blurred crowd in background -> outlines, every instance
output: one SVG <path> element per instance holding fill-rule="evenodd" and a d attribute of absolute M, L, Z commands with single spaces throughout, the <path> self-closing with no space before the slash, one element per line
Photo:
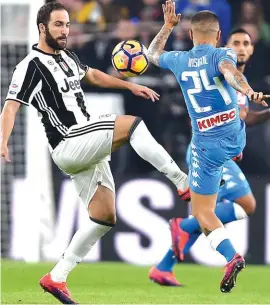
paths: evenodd
<path fill-rule="evenodd" d="M 97 68 L 114 76 L 120 77 L 111 64 L 111 54 L 114 47 L 120 41 L 130 39 L 136 39 L 148 47 L 151 41 L 163 24 L 163 14 L 160 0 L 59 0 L 69 11 L 72 24 L 68 41 L 68 47 L 76 52 L 82 62 L 93 68 Z M 166 46 L 166 50 L 187 50 L 192 48 L 192 42 L 189 38 L 188 32 L 192 16 L 198 11 L 207 9 L 216 13 L 219 18 L 222 32 L 222 40 L 219 46 L 225 46 L 230 31 L 240 27 L 248 31 L 255 46 L 255 52 L 247 66 L 245 74 L 254 90 L 261 91 L 270 94 L 270 0 L 176 0 L 176 12 L 182 14 L 180 26 L 175 29 Z M 141 116 L 154 136 L 168 151 L 181 167 L 185 167 L 185 152 L 190 139 L 190 128 L 189 119 L 181 92 L 173 75 L 169 72 L 150 66 L 147 72 L 138 78 L 139 83 L 154 88 L 161 96 L 161 100 L 155 105 L 148 101 L 142 100 L 127 92 L 123 92 L 125 113 Z M 264 174 L 270 172 L 270 122 L 260 126 L 249 128 L 247 146 L 244 153 L 244 159 L 241 166 L 245 172 L 255 174 Z M 133 151 L 126 149 L 125 157 L 117 155 L 113 157 L 112 167 L 115 174 L 120 170 L 130 174 L 145 174 L 153 168 L 140 159 Z M 84 85 L 85 92 L 108 92 L 108 90 L 94 88 L 88 85 Z M 130 162 L 123 162 L 124 158 Z"/>

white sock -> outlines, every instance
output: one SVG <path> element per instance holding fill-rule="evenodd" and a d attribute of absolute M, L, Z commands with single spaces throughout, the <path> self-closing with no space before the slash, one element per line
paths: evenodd
<path fill-rule="evenodd" d="M 131 131 L 130 143 L 133 148 L 139 156 L 150 163 L 176 185 L 177 189 L 183 190 L 187 188 L 188 184 L 188 178 L 186 174 L 180 170 L 180 169 L 164 148 L 155 140 L 147 128 L 144 122 L 140 121 Z M 138 117 L 136 122 L 134 123 L 138 122 Z"/>
<path fill-rule="evenodd" d="M 209 241 L 212 248 L 212 249 L 216 250 L 220 243 L 224 240 L 229 238 L 228 234 L 225 228 L 223 227 L 219 227 L 210 233 L 207 237 L 208 241 Z"/>
<path fill-rule="evenodd" d="M 68 247 L 62 257 L 55 266 L 50 273 L 53 281 L 58 282 L 66 282 L 67 277 L 70 272 L 75 268 L 77 264 L 81 262 L 85 256 L 91 249 L 96 242 L 106 233 L 111 229 L 113 225 L 107 224 L 94 220 L 94 221 L 90 218 L 88 224 L 77 231 L 73 237 Z"/>
<path fill-rule="evenodd" d="M 239 220 L 247 218 L 248 216 L 244 209 L 238 204 L 237 203 L 233 203 L 234 209 L 234 213 L 237 220 Z"/>

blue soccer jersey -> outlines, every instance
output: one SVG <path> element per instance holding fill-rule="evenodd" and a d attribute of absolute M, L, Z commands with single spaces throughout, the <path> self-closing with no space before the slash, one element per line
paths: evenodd
<path fill-rule="evenodd" d="M 210 45 L 203 44 L 194 47 L 192 50 L 183 52 L 179 51 L 166 52 L 161 55 L 159 59 L 159 63 L 160 67 L 171 70 L 174 74 L 182 90 L 191 120 L 193 132 L 194 135 L 215 136 L 223 135 L 228 131 L 236 130 L 236 132 L 240 130 L 240 122 L 236 92 L 225 80 L 218 67 L 219 63 L 225 60 L 229 61 L 236 65 L 237 57 L 236 53 L 232 49 L 226 48 L 216 48 Z"/>
<path fill-rule="evenodd" d="M 223 75 L 219 70 L 219 64 L 224 60 L 229 61 L 236 66 L 237 56 L 233 50 L 228 48 L 216 48 L 210 45 L 204 44 L 195 46 L 192 50 L 185 52 L 176 51 L 163 53 L 159 59 L 159 63 L 160 67 L 171 70 L 174 74 L 182 90 L 191 120 L 192 128 L 191 153 L 190 154 L 189 183 L 191 190 L 199 194 L 208 195 L 214 194 L 218 192 L 224 164 L 229 160 L 236 156 L 244 149 L 245 143 L 245 125 L 239 116 L 239 107 L 236 92 L 226 81 Z"/>

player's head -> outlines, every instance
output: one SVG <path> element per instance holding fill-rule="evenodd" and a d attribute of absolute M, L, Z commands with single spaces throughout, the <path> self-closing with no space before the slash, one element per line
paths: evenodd
<path fill-rule="evenodd" d="M 55 50 L 61 50 L 65 48 L 67 43 L 67 39 L 69 32 L 70 21 L 68 12 L 62 4 L 54 2 L 50 2 L 42 6 L 39 10 L 37 16 L 37 24 L 40 36 L 40 39 L 44 39 L 44 40 L 48 46 Z"/>
<path fill-rule="evenodd" d="M 246 64 L 250 57 L 253 53 L 254 47 L 252 43 L 251 38 L 249 34 L 245 29 L 240 28 L 231 32 L 228 39 L 227 46 L 228 47 L 232 48 L 237 54 L 238 59 L 237 60 L 237 65 L 240 66 Z"/>
<path fill-rule="evenodd" d="M 202 43 L 216 45 L 220 38 L 221 33 L 219 23 L 219 21 L 217 17 L 213 12 L 206 10 L 199 12 L 192 17 L 191 22 L 190 38 L 192 39 L 195 45 L 199 43 L 200 44 L 204 44 Z"/>

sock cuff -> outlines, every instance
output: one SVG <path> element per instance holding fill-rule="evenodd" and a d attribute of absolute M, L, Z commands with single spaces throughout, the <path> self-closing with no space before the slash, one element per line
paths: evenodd
<path fill-rule="evenodd" d="M 136 118 L 133 123 L 129 131 L 128 136 L 128 141 L 130 141 L 132 135 L 139 124 L 142 120 L 142 118 L 140 117 L 136 117 Z"/>
<path fill-rule="evenodd" d="M 211 232 L 207 237 L 207 238 L 210 243 L 211 246 L 215 251 L 219 245 L 223 240 L 228 239 L 229 239 L 226 229 L 224 227 L 220 227 Z"/>
<path fill-rule="evenodd" d="M 248 216 L 244 209 L 238 204 L 237 203 L 233 203 L 234 212 L 235 216 L 236 219 L 239 220 L 247 218 Z"/>
<path fill-rule="evenodd" d="M 91 221 L 92 221 L 100 225 L 106 226 L 113 227 L 116 225 L 111 223 L 110 223 L 96 219 L 95 218 L 89 217 Z"/>

